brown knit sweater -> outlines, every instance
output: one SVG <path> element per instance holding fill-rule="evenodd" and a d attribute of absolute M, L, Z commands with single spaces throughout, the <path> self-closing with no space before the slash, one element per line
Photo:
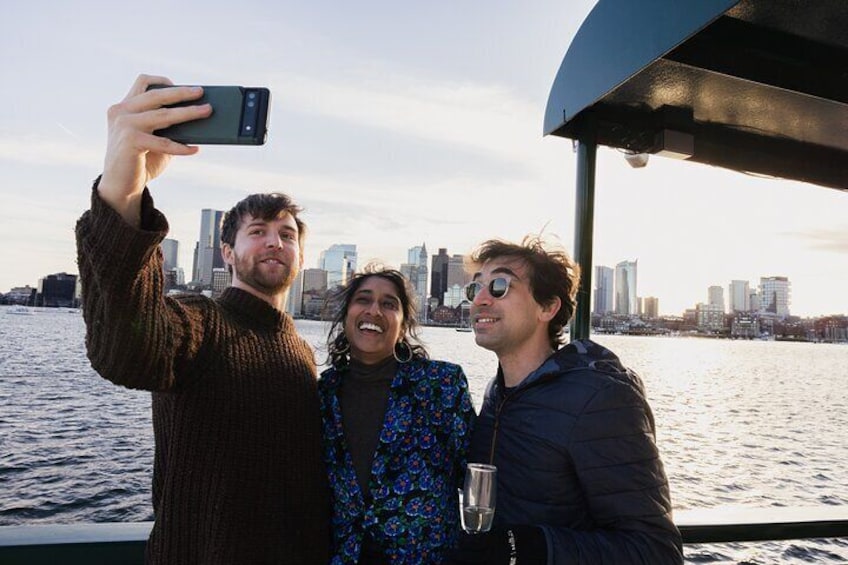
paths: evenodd
<path fill-rule="evenodd" d="M 155 522 L 147 547 L 148 564 L 322 564 L 327 562 L 329 538 L 329 496 L 321 453 L 321 435 L 314 358 L 309 346 L 297 335 L 291 318 L 250 294 L 231 287 L 217 301 L 195 295 L 177 298 L 163 297 L 162 258 L 157 246 L 168 232 L 167 222 L 145 190 L 141 229 L 133 229 L 93 191 L 92 206 L 78 221 L 76 230 L 88 354 L 94 369 L 106 379 L 126 387 L 153 391 L 153 421 L 155 436 L 153 499 Z"/>

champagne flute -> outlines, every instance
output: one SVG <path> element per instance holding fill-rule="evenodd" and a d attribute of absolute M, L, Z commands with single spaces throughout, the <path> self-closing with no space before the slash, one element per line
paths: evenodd
<path fill-rule="evenodd" d="M 466 470 L 464 488 L 459 491 L 461 524 L 464 530 L 472 535 L 489 531 L 493 521 L 496 499 L 497 471 L 495 465 L 469 463 Z"/>

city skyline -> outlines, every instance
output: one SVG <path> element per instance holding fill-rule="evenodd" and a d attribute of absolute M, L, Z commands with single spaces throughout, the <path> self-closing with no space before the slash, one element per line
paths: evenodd
<path fill-rule="evenodd" d="M 541 135 L 543 116 L 552 81 L 574 34 L 594 4 L 591 0 L 569 2 L 424 4 L 315 2 L 243 3 L 210 7 L 204 3 L 155 4 L 157 34 L 181 41 L 150 41 L 150 31 L 131 8 L 90 0 L 52 6 L 47 16 L 36 3 L 10 5 L 0 25 L 1 70 L 21 86 L 0 91 L 0 180 L 4 204 L 0 213 L 0 234 L 5 242 L 0 291 L 35 282 L 47 272 L 76 272 L 73 227 L 89 203 L 91 182 L 101 170 L 106 139 L 106 110 L 122 99 L 138 73 L 163 74 L 180 83 L 267 86 L 272 93 L 268 143 L 261 147 L 203 147 L 197 156 L 175 159 L 150 188 L 157 207 L 166 215 L 184 257 L 197 239 L 199 209 L 227 210 L 248 193 L 266 191 L 288 192 L 305 210 L 303 216 L 310 228 L 305 257 L 310 266 L 332 242 L 357 242 L 361 264 L 376 259 L 399 266 L 408 248 L 425 240 L 431 253 L 441 247 L 463 254 L 493 236 L 515 241 L 536 232 L 558 237 L 565 249 L 573 252 L 576 158 L 569 140 Z M 848 296 L 837 290 L 848 287 L 848 196 L 843 191 L 754 176 L 652 155 L 645 168 L 631 169 L 619 151 L 598 148 L 593 250 L 594 265 L 614 265 L 624 258 L 640 261 L 639 295 L 660 297 L 660 312 L 681 312 L 710 285 L 784 275 L 792 281 L 793 315 L 814 316 L 848 311 Z M 238 21 L 239 50 L 219 38 L 232 36 Z"/>
<path fill-rule="evenodd" d="M 712 305 L 720 304 L 723 312 L 731 313 L 735 311 L 743 312 L 765 310 L 758 305 L 753 307 L 750 302 L 744 302 L 745 306 L 734 309 L 733 290 L 737 283 L 744 283 L 744 288 L 750 300 L 753 295 L 760 299 L 756 288 L 770 288 L 773 293 L 775 286 L 782 282 L 791 285 L 791 279 L 779 275 L 759 276 L 760 285 L 751 291 L 750 280 L 731 280 L 724 286 L 711 284 L 701 291 L 707 295 L 707 300 L 693 298 L 691 302 L 678 312 L 662 309 L 663 296 L 641 294 L 634 288 L 633 293 L 628 295 L 626 314 L 618 311 L 618 298 L 614 288 L 610 289 L 608 294 L 612 297 L 612 307 L 602 311 L 597 310 L 599 271 L 605 269 L 614 272 L 620 269 L 637 281 L 636 261 L 623 260 L 616 263 L 616 269 L 603 265 L 594 265 L 595 274 L 589 294 L 592 298 L 591 309 L 592 314 L 612 313 L 619 315 L 637 315 L 642 313 L 642 300 L 651 300 L 651 306 L 646 307 L 661 316 L 680 316 L 700 305 Z M 358 257 L 357 244 L 340 244 L 334 243 L 320 253 L 314 268 L 305 262 L 301 273 L 308 271 L 324 271 L 328 279 L 327 288 L 333 287 L 331 283 L 357 271 Z M 824 314 L 810 315 L 797 314 L 791 310 L 794 304 L 788 297 L 788 289 L 780 294 L 780 305 L 774 313 L 807 318 L 813 318 L 831 315 L 848 315 L 848 312 L 829 312 Z M 406 249 L 406 262 L 400 261 L 396 263 L 380 260 L 380 263 L 400 271 L 409 279 L 409 272 L 405 272 L 409 266 L 414 253 L 419 254 L 427 246 L 425 241 L 421 246 L 414 245 Z M 464 254 L 451 254 L 447 248 L 437 248 L 440 253 L 427 255 L 429 260 L 425 267 L 435 273 L 434 262 L 443 251 L 446 260 L 454 259 L 454 264 L 459 265 Z M 42 275 L 34 284 L 30 283 L 16 285 L 5 290 L 0 290 L 0 294 L 6 294 L 14 288 L 23 288 L 27 286 L 38 289 L 38 280 L 57 275 L 77 274 L 64 272 L 55 272 Z M 332 265 L 343 264 L 342 270 L 337 272 L 335 266 L 327 270 L 328 254 L 335 252 L 337 256 Z M 186 272 L 197 271 L 194 265 L 190 265 L 189 271 L 180 260 L 181 252 L 176 252 L 179 268 Z M 167 243 L 177 240 L 166 238 L 161 247 L 167 263 Z M 452 287 L 446 272 L 444 277 L 446 286 L 441 292 L 446 292 Z M 433 296 L 432 279 L 426 290 L 428 296 Z M 417 291 L 421 283 L 410 279 L 413 288 Z M 618 285 L 617 276 L 612 276 L 609 284 Z M 201 233 L 210 228 L 204 221 Z M 182 242 L 177 242 L 177 249 L 184 249 Z M 367 261 L 358 265 L 363 268 L 367 265 Z M 727 298 L 724 297 L 724 289 L 728 290 Z M 190 282 L 204 282 L 202 278 Z M 721 296 L 720 302 L 714 297 Z M 203 215 L 210 210 L 203 210 Z M 635 303 L 630 303 L 635 297 Z M 195 248 L 199 242 L 195 242 Z"/>

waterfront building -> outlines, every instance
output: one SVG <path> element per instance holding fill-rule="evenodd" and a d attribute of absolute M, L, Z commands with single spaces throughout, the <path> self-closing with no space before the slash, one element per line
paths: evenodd
<path fill-rule="evenodd" d="M 430 296 L 436 300 L 441 305 L 448 286 L 447 282 L 448 278 L 448 269 L 449 257 L 446 248 L 439 248 L 438 254 L 432 256 L 431 265 L 431 271 Z"/>
<path fill-rule="evenodd" d="M 166 290 L 174 289 L 176 287 L 180 287 L 185 285 L 185 279 L 184 272 L 182 268 L 177 267 L 164 271 L 164 282 Z"/>
<path fill-rule="evenodd" d="M 5 294 L 5 301 L 7 304 L 30 305 L 34 305 L 37 292 L 37 289 L 28 285 L 21 287 L 13 287 L 9 292 Z"/>
<path fill-rule="evenodd" d="M 211 288 L 213 297 L 217 297 L 227 288 L 232 284 L 232 277 L 229 269 L 222 267 L 217 267 L 212 270 Z"/>
<path fill-rule="evenodd" d="M 59 307 L 70 308 L 79 306 L 80 290 L 80 284 L 77 275 L 62 273 L 48 275 L 39 280 L 38 291 L 35 305 L 49 307 Z"/>
<path fill-rule="evenodd" d="M 719 306 L 723 313 L 725 308 L 723 287 L 716 285 L 708 287 L 708 304 L 714 306 Z"/>
<path fill-rule="evenodd" d="M 749 311 L 756 312 L 760 312 L 760 295 L 756 289 L 752 289 L 749 294 Z"/>
<path fill-rule="evenodd" d="M 446 291 L 443 298 L 443 305 L 449 308 L 456 308 L 460 306 L 463 301 L 467 301 L 464 294 L 464 285 L 452 284 Z"/>
<path fill-rule="evenodd" d="M 295 317 L 299 317 L 302 313 L 302 309 L 304 277 L 304 270 L 300 270 L 291 285 L 288 291 L 286 305 L 286 312 Z"/>
<path fill-rule="evenodd" d="M 642 302 L 643 302 L 643 317 L 650 319 L 655 319 L 659 317 L 658 298 L 656 297 L 645 297 Z"/>
<path fill-rule="evenodd" d="M 738 338 L 751 339 L 759 337 L 760 331 L 759 321 L 754 315 L 741 313 L 737 313 L 734 317 L 731 326 L 731 337 Z"/>
<path fill-rule="evenodd" d="M 164 271 L 164 285 L 166 290 L 174 289 L 177 285 L 177 276 L 176 271 L 172 269 L 173 270 Z"/>
<path fill-rule="evenodd" d="M 724 327 L 724 309 L 723 305 L 713 304 L 708 304 L 698 303 L 695 308 L 696 318 L 696 325 L 699 330 L 706 331 L 721 331 Z"/>
<path fill-rule="evenodd" d="M 790 292 L 791 284 L 787 277 L 781 276 L 772 276 L 770 277 L 761 277 L 760 282 L 760 311 L 766 314 L 771 314 L 781 319 L 790 316 L 790 311 L 789 307 L 791 299 Z"/>
<path fill-rule="evenodd" d="M 751 311 L 749 282 L 741 280 L 732 280 L 728 288 L 729 312 L 747 312 Z"/>
<path fill-rule="evenodd" d="M 462 255 L 454 255 L 449 258 L 447 266 L 447 278 L 446 282 L 448 289 L 456 285 L 457 285 L 463 288 L 471 281 L 471 275 L 465 271 L 465 257 Z"/>
<path fill-rule="evenodd" d="M 357 270 L 357 248 L 355 244 L 334 244 L 320 253 L 319 264 L 319 268 L 327 272 L 327 287 L 331 289 L 337 286 L 342 286 L 346 285 L 348 280 Z"/>
<path fill-rule="evenodd" d="M 616 265 L 615 272 L 615 313 L 619 315 L 638 315 L 637 284 L 637 261 L 622 261 Z"/>
<path fill-rule="evenodd" d="M 597 265 L 594 270 L 594 306 L 593 313 L 602 316 L 614 310 L 614 271 L 611 267 Z"/>
<path fill-rule="evenodd" d="M 302 315 L 307 317 L 316 318 L 321 318 L 324 312 L 324 307 L 327 297 L 329 277 L 327 271 L 320 269 L 304 269 L 303 273 L 302 308 Z"/>
<path fill-rule="evenodd" d="M 209 209 L 202 209 L 201 214 L 201 221 L 199 237 L 195 253 L 195 265 L 193 271 L 193 280 L 205 286 L 211 286 L 213 269 L 225 267 L 221 253 L 220 238 L 221 223 L 224 211 Z"/>
<path fill-rule="evenodd" d="M 697 311 L 694 307 L 689 309 L 686 309 L 683 313 L 681 323 L 682 327 L 687 329 L 696 327 L 697 323 Z"/>
<path fill-rule="evenodd" d="M 443 305 L 439 305 L 431 310 L 431 322 L 440 325 L 458 325 L 461 320 L 462 312 L 461 308 L 453 308 Z"/>

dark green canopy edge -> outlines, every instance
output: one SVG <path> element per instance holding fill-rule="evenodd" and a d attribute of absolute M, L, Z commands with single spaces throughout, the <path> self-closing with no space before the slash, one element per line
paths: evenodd
<path fill-rule="evenodd" d="M 579 29 L 556 75 L 545 112 L 544 133 L 576 139 L 638 153 L 657 153 L 682 140 L 689 160 L 734 170 L 780 177 L 848 191 L 848 0 L 600 0 Z"/>

